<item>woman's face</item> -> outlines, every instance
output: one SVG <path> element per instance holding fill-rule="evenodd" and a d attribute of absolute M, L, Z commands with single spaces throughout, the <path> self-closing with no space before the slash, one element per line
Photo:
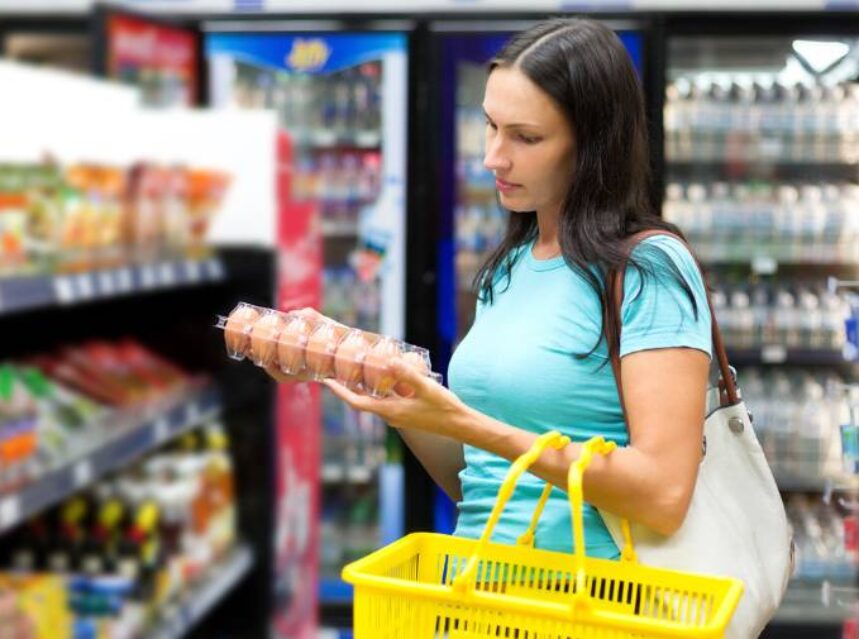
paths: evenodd
<path fill-rule="evenodd" d="M 575 160 L 575 140 L 571 126 L 555 102 L 516 67 L 498 67 L 488 77 L 483 105 L 487 120 L 484 165 L 494 173 L 502 205 L 510 211 L 558 211 L 570 186 Z"/>

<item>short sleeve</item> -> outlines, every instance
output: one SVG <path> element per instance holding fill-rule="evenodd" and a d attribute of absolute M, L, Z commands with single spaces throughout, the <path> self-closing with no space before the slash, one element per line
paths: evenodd
<path fill-rule="evenodd" d="M 711 318 L 704 283 L 693 257 L 685 245 L 676 238 L 665 236 L 655 236 L 642 241 L 633 252 L 633 257 L 643 268 L 638 268 L 628 265 L 625 275 L 620 356 L 644 350 L 679 347 L 699 349 L 712 358 Z M 692 298 L 684 288 L 684 284 L 691 290 Z"/>

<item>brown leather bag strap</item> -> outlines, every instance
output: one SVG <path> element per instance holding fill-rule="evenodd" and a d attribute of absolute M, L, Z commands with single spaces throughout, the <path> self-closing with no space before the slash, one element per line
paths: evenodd
<path fill-rule="evenodd" d="M 609 337 L 610 331 L 605 331 L 611 356 L 613 370 L 622 409 L 625 411 L 622 392 L 620 358 L 620 339 L 622 324 L 621 314 L 624 297 L 624 283 L 626 264 L 624 263 L 618 271 L 609 274 L 609 284 L 613 299 L 614 306 L 617 310 L 617 344 L 613 343 L 614 339 Z M 713 308 L 711 298 L 705 282 L 705 291 L 711 316 L 713 350 L 719 365 L 721 377 L 720 385 L 724 393 L 725 399 L 728 405 L 733 405 L 739 402 L 735 381 L 729 365 L 725 348 Z M 686 242 L 676 235 L 666 231 L 654 229 L 640 232 L 629 237 L 627 244 L 627 255 L 631 255 L 636 246 L 645 239 L 658 235 L 666 235 L 682 242 L 692 254 L 703 280 L 704 275 L 700 265 Z M 605 313 L 604 322 L 608 319 Z"/>

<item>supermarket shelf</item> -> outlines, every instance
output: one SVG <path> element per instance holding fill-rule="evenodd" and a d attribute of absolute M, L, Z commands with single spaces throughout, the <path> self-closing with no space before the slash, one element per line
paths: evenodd
<path fill-rule="evenodd" d="M 802 160 L 783 157 L 771 157 L 707 158 L 697 159 L 685 157 L 666 157 L 666 163 L 669 170 L 686 171 L 699 171 L 705 169 L 717 169 L 729 168 L 735 172 L 738 167 L 773 167 L 802 170 L 855 173 L 859 168 L 859 164 L 855 161 L 810 160 L 806 159 Z"/>
<path fill-rule="evenodd" d="M 815 366 L 831 366 L 844 365 L 848 363 L 840 350 L 794 349 L 775 344 L 751 348 L 735 348 L 727 345 L 727 351 L 730 362 L 735 365 L 781 364 Z"/>
<path fill-rule="evenodd" d="M 209 384 L 146 414 L 130 417 L 121 427 L 114 422 L 125 421 L 123 414 L 115 414 L 108 417 L 119 432 L 111 435 L 102 445 L 94 447 L 92 451 L 48 472 L 20 488 L 0 495 L 0 533 L 13 528 L 44 509 L 61 501 L 110 472 L 122 468 L 137 458 L 220 413 L 222 406 L 218 390 Z"/>
<path fill-rule="evenodd" d="M 321 227 L 323 237 L 330 238 L 353 238 L 358 236 L 358 226 L 357 222 L 352 224 L 346 223 L 336 223 L 328 222 L 323 220 Z"/>
<path fill-rule="evenodd" d="M 845 620 L 855 614 L 855 612 L 837 604 L 829 606 L 824 605 L 822 598 L 822 583 L 811 583 L 793 582 L 789 587 L 782 602 L 771 623 L 777 625 L 817 624 L 824 625 L 839 625 Z"/>
<path fill-rule="evenodd" d="M 342 464 L 334 463 L 327 463 L 322 466 L 321 473 L 321 478 L 324 483 L 369 483 L 376 475 L 376 469 L 368 466 L 346 466 Z"/>
<path fill-rule="evenodd" d="M 353 586 L 345 582 L 338 578 L 321 578 L 319 588 L 319 599 L 321 604 L 351 604 L 353 597 Z"/>
<path fill-rule="evenodd" d="M 859 490 L 859 475 L 845 474 L 826 476 L 822 475 L 808 476 L 792 474 L 788 472 L 781 472 L 778 468 L 774 468 L 774 474 L 778 488 L 784 492 L 797 492 L 820 493 L 830 495 L 834 492 L 842 493 L 848 490 L 851 494 Z"/>
<path fill-rule="evenodd" d="M 855 245 L 833 244 L 822 244 L 803 246 L 788 244 L 766 246 L 765 240 L 755 244 L 745 244 L 728 240 L 718 243 L 702 242 L 692 239 L 691 243 L 698 258 L 706 265 L 747 265 L 757 274 L 774 274 L 780 266 L 805 266 L 854 267 L 859 261 L 859 251 Z"/>
<path fill-rule="evenodd" d="M 301 146 L 308 146 L 321 149 L 346 147 L 347 148 L 372 149 L 379 148 L 382 141 L 381 132 L 376 130 L 338 132 L 324 129 L 306 131 L 302 133 L 296 133 L 294 137 L 295 143 Z"/>
<path fill-rule="evenodd" d="M 212 611 L 221 600 L 233 590 L 250 571 L 254 563 L 252 548 L 246 545 L 239 545 L 221 565 L 216 567 L 204 579 L 202 584 L 179 606 L 171 607 L 169 616 L 161 621 L 145 635 L 151 639 L 182 639 L 205 617 Z"/>
<path fill-rule="evenodd" d="M 829 480 L 824 477 L 804 477 L 779 473 L 775 473 L 775 478 L 778 488 L 783 492 L 796 492 L 821 493 L 825 491 Z"/>
<path fill-rule="evenodd" d="M 166 261 L 72 274 L 17 277 L 0 280 L 0 316 L 47 307 L 66 306 L 97 300 L 111 299 L 150 291 L 191 286 L 223 280 L 225 269 L 220 259 L 212 258 L 207 260 Z"/>

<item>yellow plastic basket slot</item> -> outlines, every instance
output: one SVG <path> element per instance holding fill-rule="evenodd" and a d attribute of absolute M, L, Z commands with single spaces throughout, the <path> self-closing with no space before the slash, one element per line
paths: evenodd
<path fill-rule="evenodd" d="M 491 535 L 518 479 L 548 447 L 562 449 L 570 439 L 553 431 L 539 437 L 530 450 L 513 464 L 500 489 L 495 506 L 480 540 L 429 533 L 414 533 L 343 568 L 343 580 L 354 585 L 354 636 L 358 639 L 592 639 L 696 637 L 702 639 L 722 637 L 743 592 L 743 584 L 737 579 L 692 574 L 643 566 L 636 560 L 628 524 L 624 522 L 625 547 L 619 562 L 585 556 L 582 475 L 594 454 L 608 454 L 616 446 L 600 437 L 585 442 L 580 458 L 571 465 L 568 477 L 569 499 L 572 511 L 574 554 L 533 549 L 534 532 L 552 486 L 547 483 L 528 529 L 513 546 L 490 542 Z"/>

